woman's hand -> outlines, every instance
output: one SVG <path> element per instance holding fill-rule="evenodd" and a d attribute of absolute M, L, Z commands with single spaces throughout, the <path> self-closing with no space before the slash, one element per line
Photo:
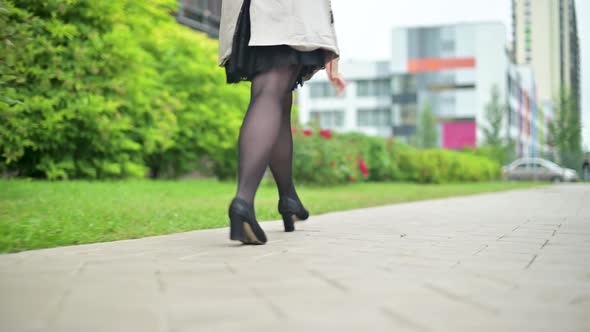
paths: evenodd
<path fill-rule="evenodd" d="M 333 86 L 337 89 L 338 95 L 342 95 L 347 85 L 347 82 L 339 71 L 338 64 L 338 59 L 331 60 L 326 66 L 326 70 L 329 78 Z"/>

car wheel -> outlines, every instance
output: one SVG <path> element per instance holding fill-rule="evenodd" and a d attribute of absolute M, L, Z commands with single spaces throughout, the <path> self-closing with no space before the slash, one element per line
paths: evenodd
<path fill-rule="evenodd" d="M 554 183 L 559 183 L 563 182 L 563 178 L 558 176 L 554 177 L 550 180 Z"/>

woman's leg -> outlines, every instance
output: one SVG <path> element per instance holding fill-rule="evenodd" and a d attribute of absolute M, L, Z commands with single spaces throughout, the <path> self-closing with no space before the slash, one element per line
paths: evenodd
<path fill-rule="evenodd" d="M 248 203 L 253 204 L 256 191 L 267 167 L 270 162 L 272 151 L 278 136 L 283 129 L 281 124 L 285 99 L 294 84 L 300 70 L 300 66 L 289 66 L 278 68 L 259 74 L 252 80 L 250 104 L 240 131 L 239 146 L 238 185 L 237 196 Z"/>
<path fill-rule="evenodd" d="M 279 196 L 282 197 L 287 196 L 299 200 L 294 185 L 292 175 L 293 143 L 291 127 L 292 92 L 288 92 L 285 97 L 282 112 L 280 132 L 271 152 L 270 168 L 278 188 Z"/>

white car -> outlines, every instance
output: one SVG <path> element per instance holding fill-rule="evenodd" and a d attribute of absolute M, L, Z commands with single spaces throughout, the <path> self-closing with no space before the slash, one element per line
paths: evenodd
<path fill-rule="evenodd" d="M 539 158 L 521 158 L 502 168 L 502 175 L 505 180 L 536 181 L 570 182 L 576 182 L 579 178 L 576 171 L 572 169 L 564 168 L 551 161 Z"/>

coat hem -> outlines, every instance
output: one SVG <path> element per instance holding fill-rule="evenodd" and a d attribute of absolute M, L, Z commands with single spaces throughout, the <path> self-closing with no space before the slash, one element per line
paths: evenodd
<path fill-rule="evenodd" d="M 328 61 L 336 59 L 340 57 L 339 50 L 335 48 L 324 45 L 316 44 L 312 44 L 300 45 L 302 44 L 295 45 L 276 43 L 258 43 L 254 44 L 250 43 L 249 46 L 269 46 L 286 45 L 291 47 L 299 51 L 307 52 L 316 50 L 321 49 L 328 51 L 330 54 L 328 57 Z M 220 59 L 218 62 L 219 67 L 224 67 L 232 52 L 232 48 L 229 48 L 226 52 Z"/>

